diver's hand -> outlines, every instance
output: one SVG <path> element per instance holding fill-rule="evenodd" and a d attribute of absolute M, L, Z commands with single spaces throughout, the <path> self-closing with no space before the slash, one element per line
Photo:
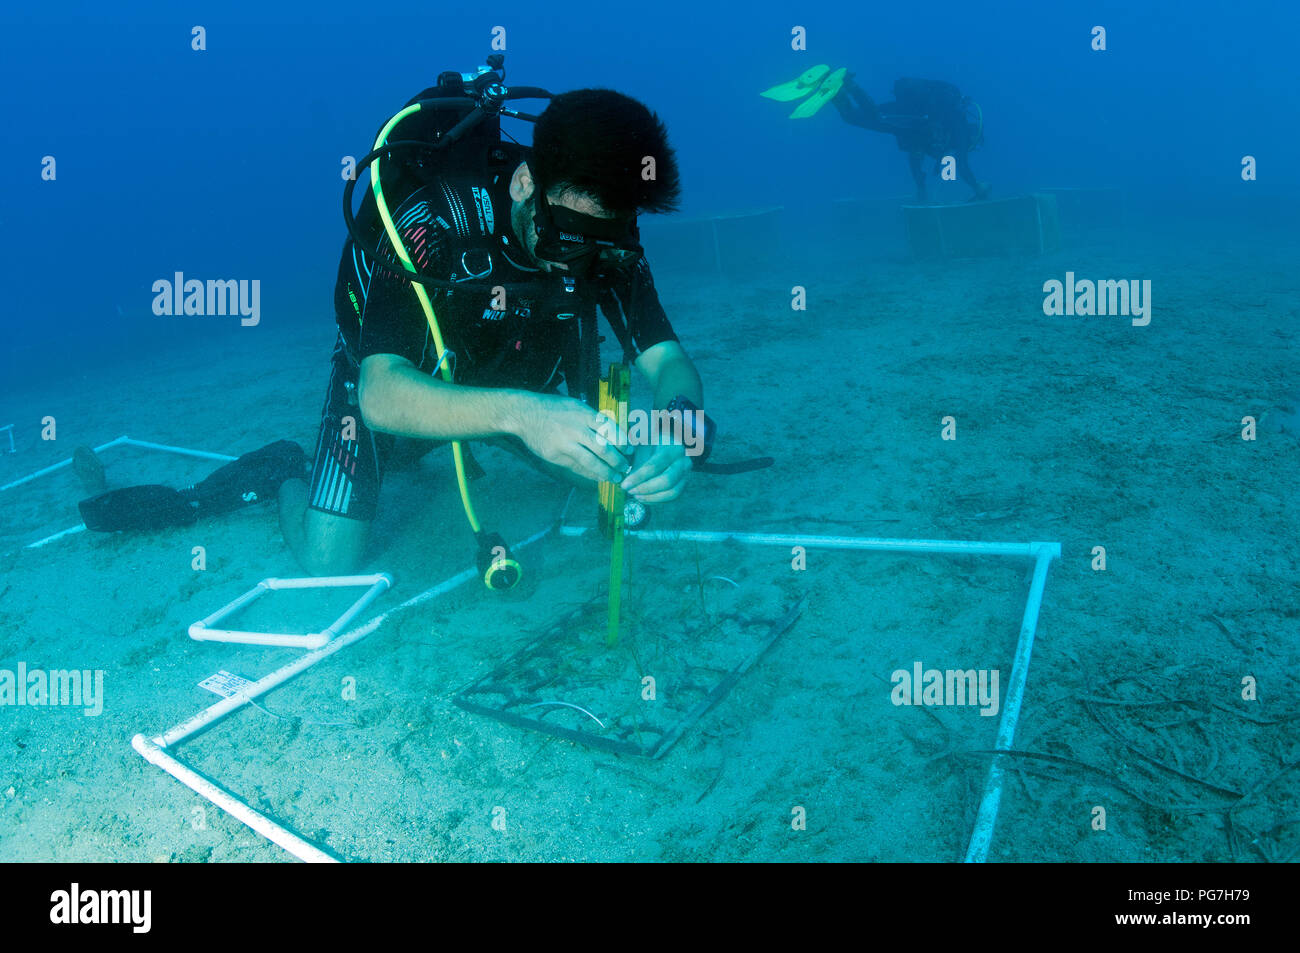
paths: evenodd
<path fill-rule="evenodd" d="M 674 500 L 682 493 L 693 464 L 683 444 L 665 444 L 657 446 L 642 446 L 638 448 L 632 470 L 622 481 L 621 486 L 631 497 L 643 503 L 652 504 Z"/>
<path fill-rule="evenodd" d="M 556 395 L 522 394 L 516 424 L 512 429 L 529 450 L 542 460 L 589 480 L 619 482 L 629 470 L 628 460 L 617 448 L 625 442 L 614 421 L 598 413 L 581 401 Z"/>

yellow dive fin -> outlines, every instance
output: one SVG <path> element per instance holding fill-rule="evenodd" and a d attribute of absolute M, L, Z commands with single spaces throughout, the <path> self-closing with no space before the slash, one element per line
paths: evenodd
<path fill-rule="evenodd" d="M 797 100 L 807 95 L 814 90 L 830 70 L 829 65 L 820 64 L 809 69 L 797 78 L 793 80 L 773 87 L 761 93 L 761 96 L 784 102 Z"/>
<path fill-rule="evenodd" d="M 839 93 L 843 85 L 846 73 L 845 67 L 836 70 L 826 78 L 812 95 L 798 106 L 791 115 L 791 119 L 807 118 L 816 114 L 822 107 Z"/>

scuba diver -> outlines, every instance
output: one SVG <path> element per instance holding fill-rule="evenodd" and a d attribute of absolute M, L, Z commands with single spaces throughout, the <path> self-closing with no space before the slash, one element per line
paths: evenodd
<path fill-rule="evenodd" d="M 894 135 L 900 150 L 908 153 L 909 166 L 916 184 L 919 202 L 928 201 L 924 158 L 936 159 L 936 169 L 945 156 L 953 156 L 959 176 L 974 192 L 971 201 L 987 199 L 991 186 L 976 180 L 969 163 L 969 153 L 982 141 L 982 119 L 975 125 L 967 117 L 973 102 L 950 83 L 936 80 L 901 78 L 894 83 L 894 101 L 877 105 L 854 81 L 851 75 L 846 80 L 841 94 L 832 99 L 842 118 L 851 125 Z"/>
<path fill-rule="evenodd" d="M 462 441 L 491 441 L 574 483 L 615 483 L 640 504 L 664 503 L 680 495 L 693 463 L 701 463 L 713 438 L 698 374 L 663 310 L 639 242 L 638 214 L 673 212 L 680 198 L 679 170 L 663 124 L 644 104 L 612 90 L 582 89 L 553 96 L 541 89 L 505 87 L 502 60 L 494 55 L 477 74 L 444 73 L 381 129 L 374 150 L 356 169 L 370 165 L 371 184 L 355 217 L 352 212 L 353 177 L 344 192 L 349 234 L 342 250 L 335 292 L 337 335 L 310 479 L 288 479 L 279 491 L 281 524 L 286 541 L 304 569 L 315 575 L 350 573 L 363 558 L 386 468 L 414 460 L 437 444 L 451 442 L 465 511 L 480 545 L 480 569 L 491 588 L 508 588 L 519 576 L 514 563 L 496 579 L 483 554 L 505 544 L 480 526 L 466 485 L 477 467 Z M 599 373 L 597 310 L 604 315 L 626 360 L 648 379 L 655 410 L 678 411 L 701 432 L 631 448 L 596 409 Z M 536 122 L 531 148 L 501 139 L 500 114 Z M 504 99 L 550 98 L 545 111 L 535 117 L 504 108 Z M 706 445 L 696 457 L 686 452 L 692 442 Z"/>
<path fill-rule="evenodd" d="M 920 203 L 929 201 L 924 160 L 928 157 L 936 160 L 936 173 L 944 157 L 952 156 L 959 177 L 975 191 L 970 201 L 987 199 L 991 191 L 988 183 L 977 181 L 969 163 L 969 153 L 982 143 L 983 125 L 981 109 L 952 84 L 937 80 L 901 78 L 894 82 L 894 101 L 876 104 L 844 68 L 831 72 L 825 65 L 814 67 L 789 83 L 781 84 L 760 94 L 783 102 L 806 97 L 790 118 L 806 118 L 815 114 L 827 102 L 831 102 L 848 124 L 893 135 L 901 151 L 907 152 Z"/>
<path fill-rule="evenodd" d="M 79 503 L 87 529 L 108 532 L 192 525 L 199 517 L 278 497 L 283 535 L 298 562 L 312 575 L 349 574 L 362 561 L 386 468 L 413 461 L 437 444 L 451 443 L 463 504 L 478 543 L 480 572 L 489 588 L 509 589 L 521 574 L 500 536 L 481 527 L 467 485 L 478 468 L 463 441 L 492 441 L 570 483 L 622 488 L 630 511 L 677 498 L 692 468 L 730 474 L 771 464 L 770 457 L 744 463 L 706 464 L 716 426 L 703 411 L 702 380 L 664 313 L 639 241 L 638 214 L 675 211 L 681 195 L 678 166 L 662 121 L 642 103 L 609 89 L 582 89 L 555 96 L 537 87 L 505 87 L 503 57 L 496 53 L 475 73 L 444 72 L 384 125 L 343 189 L 347 229 L 333 298 L 338 328 L 316 448 L 311 459 L 292 441 L 280 441 L 228 463 L 203 482 L 180 490 L 154 485 L 105 490 L 103 467 L 89 448 L 79 448 L 75 469 L 92 498 Z M 655 414 L 651 434 L 631 445 L 624 422 L 598 410 L 609 390 L 601 377 L 597 314 L 603 314 L 628 364 L 636 366 L 649 382 Z M 531 148 L 502 138 L 502 115 L 536 123 Z M 549 99 L 539 117 L 506 107 L 511 99 Z M 353 211 L 353 190 L 367 166 L 371 177 L 358 211 Z"/>

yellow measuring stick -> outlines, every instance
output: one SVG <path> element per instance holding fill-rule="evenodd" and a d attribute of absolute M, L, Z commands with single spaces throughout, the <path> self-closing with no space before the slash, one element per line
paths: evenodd
<path fill-rule="evenodd" d="M 599 485 L 599 529 L 611 542 L 611 553 L 609 583 L 609 606 L 606 644 L 610 647 L 616 646 L 619 640 L 623 567 L 624 527 L 623 509 L 626 495 L 617 482 L 602 481 Z M 627 364 L 610 364 L 609 375 L 600 379 L 598 409 L 618 424 L 620 435 L 626 426 L 630 388 L 630 373 Z"/>

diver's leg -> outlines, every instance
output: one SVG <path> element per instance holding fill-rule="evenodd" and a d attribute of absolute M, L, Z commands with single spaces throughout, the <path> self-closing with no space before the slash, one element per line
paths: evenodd
<path fill-rule="evenodd" d="M 844 121 L 849 124 L 869 129 L 865 118 L 858 107 L 846 95 L 842 94 L 831 99 L 832 105 L 836 108 Z"/>
<path fill-rule="evenodd" d="M 955 157 L 958 171 L 960 179 L 967 184 L 973 189 L 978 189 L 978 183 L 969 164 L 968 155 L 965 151 L 958 151 Z"/>
<path fill-rule="evenodd" d="M 298 563 L 308 574 L 314 576 L 347 575 L 354 573 L 360 566 L 368 540 L 371 522 L 323 512 L 309 507 L 310 487 L 303 480 L 291 480 L 282 485 L 279 496 L 281 528 L 286 542 Z"/>
<path fill-rule="evenodd" d="M 849 76 L 838 95 L 831 100 L 843 119 L 849 124 L 876 131 L 881 131 L 881 117 L 878 107 L 868 94 Z"/>
<path fill-rule="evenodd" d="M 909 166 L 917 187 L 918 200 L 922 203 L 928 202 L 927 187 L 924 166 L 924 153 L 917 151 L 912 151 L 908 153 Z"/>
<path fill-rule="evenodd" d="M 344 575 L 353 573 L 362 561 L 376 509 L 386 455 L 393 438 L 372 432 L 363 422 L 356 397 L 356 372 L 339 346 L 335 353 L 309 482 L 293 479 L 282 484 L 279 495 L 281 529 L 289 548 L 303 569 L 313 575 Z"/>
<path fill-rule="evenodd" d="M 970 201 L 983 200 L 989 196 L 991 190 L 989 184 L 977 180 L 970 166 L 967 151 L 958 152 L 957 161 L 959 174 L 963 182 L 970 186 L 974 193 Z"/>
<path fill-rule="evenodd" d="M 101 532 L 160 529 L 175 526 L 189 526 L 199 521 L 272 499 L 286 481 L 295 480 L 301 482 L 305 468 L 304 454 L 300 446 L 292 441 L 281 440 L 245 454 L 221 466 L 202 481 L 180 489 L 154 484 L 129 486 L 97 494 L 77 504 L 88 529 Z M 86 469 L 88 448 L 79 448 L 81 468 Z M 102 468 L 98 472 L 102 480 Z"/>
<path fill-rule="evenodd" d="M 347 575 L 355 572 L 363 560 L 376 507 L 381 480 L 380 457 L 376 449 L 376 436 L 367 431 L 359 432 L 355 440 L 344 440 L 337 420 L 327 417 L 323 422 L 310 482 L 296 479 L 282 483 L 279 494 L 281 529 L 287 545 L 302 568 L 310 575 Z"/>

